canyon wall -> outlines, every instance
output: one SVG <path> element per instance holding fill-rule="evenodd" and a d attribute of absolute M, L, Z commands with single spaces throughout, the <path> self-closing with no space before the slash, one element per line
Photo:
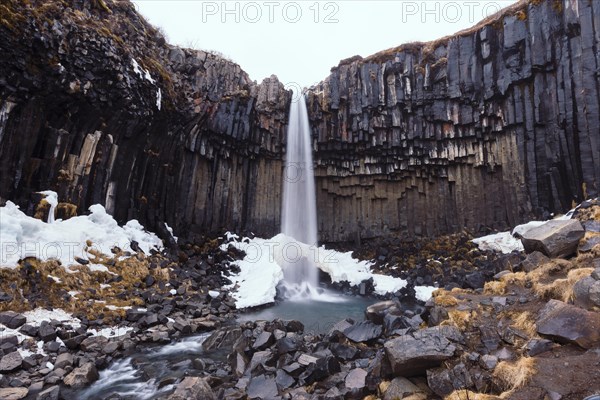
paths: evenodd
<path fill-rule="evenodd" d="M 282 145 L 290 96 L 274 76 L 256 85 L 237 64 L 214 54 L 168 46 L 161 34 L 141 18 L 129 2 L 76 0 L 69 3 L 34 1 L 29 6 L 19 0 L 10 0 L 0 12 L 0 197 L 13 200 L 31 213 L 31 193 L 43 189 L 57 190 L 60 201 L 75 203 L 83 214 L 91 204 L 101 203 L 120 220 L 136 218 L 150 228 L 164 231 L 163 221 L 176 228 L 176 232 L 184 236 L 192 232 L 252 231 L 268 236 L 279 228 L 280 186 L 282 175 Z"/>
<path fill-rule="evenodd" d="M 435 235 L 467 228 L 477 231 L 508 228 L 533 217 L 549 217 L 551 213 L 563 212 L 585 197 L 597 196 L 600 188 L 599 76 L 600 52 L 600 3 L 591 1 L 524 1 L 464 32 L 429 43 L 412 43 L 365 58 L 356 57 L 343 61 L 331 71 L 331 75 L 309 92 L 309 111 L 314 132 L 315 166 L 322 239 L 334 241 L 396 233 L 400 235 Z"/>
<path fill-rule="evenodd" d="M 585 0 L 533 0 L 516 5 L 470 30 L 430 43 L 412 43 L 365 58 L 355 57 L 341 62 L 322 83 L 308 90 L 307 98 L 313 133 L 321 241 L 341 241 L 389 235 L 436 235 L 468 228 L 475 232 L 506 228 L 529 219 L 567 210 L 574 201 L 599 194 L 600 170 L 598 66 L 600 61 L 600 4 Z M 238 65 L 216 54 L 169 46 L 162 35 L 139 16 L 130 2 L 109 0 L 33 1 L 6 0 L 0 7 L 0 200 L 11 199 L 32 213 L 31 192 L 47 189 L 57 190 L 60 200 L 76 204 L 82 214 L 90 204 L 101 203 L 120 221 L 135 218 L 150 228 L 164 233 L 166 221 L 181 237 L 196 232 L 248 231 L 267 236 L 279 231 L 287 114 L 291 95 L 274 76 L 255 84 Z"/>

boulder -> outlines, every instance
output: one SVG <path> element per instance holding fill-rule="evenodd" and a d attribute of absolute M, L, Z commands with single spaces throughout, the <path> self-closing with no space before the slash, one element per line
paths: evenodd
<path fill-rule="evenodd" d="M 206 379 L 199 377 L 185 377 L 176 387 L 175 392 L 168 397 L 168 400 L 191 400 L 195 399 L 200 400 L 216 400 L 216 397 Z"/>
<path fill-rule="evenodd" d="M 345 397 L 347 399 L 362 399 L 367 391 L 366 383 L 367 371 L 361 368 L 355 368 L 349 372 L 346 376 L 344 380 L 344 384 L 348 392 Z"/>
<path fill-rule="evenodd" d="M 268 400 L 276 398 L 278 395 L 278 391 L 276 382 L 275 378 L 265 376 L 261 375 L 252 379 L 248 385 L 247 390 L 247 394 L 249 399 L 253 399 Z"/>
<path fill-rule="evenodd" d="M 572 305 L 556 300 L 550 300 L 542 310 L 536 322 L 537 330 L 539 334 L 553 339 L 561 343 L 573 343 L 585 349 L 588 349 L 600 344 L 600 314 L 588 311 Z"/>
<path fill-rule="evenodd" d="M 399 312 L 396 301 L 384 301 L 373 304 L 367 307 L 365 311 L 365 318 L 370 321 L 376 324 L 382 324 L 385 315 L 391 312 Z"/>
<path fill-rule="evenodd" d="M 12 311 L 6 311 L 0 313 L 0 323 L 11 329 L 16 329 L 20 327 L 26 323 L 26 318 L 24 315 L 16 313 Z"/>
<path fill-rule="evenodd" d="M 71 387 L 78 388 L 84 387 L 89 385 L 98 379 L 99 375 L 94 363 L 89 362 L 77 368 L 67 375 L 64 380 L 64 384 Z"/>
<path fill-rule="evenodd" d="M 538 251 L 551 258 L 567 257 L 575 252 L 580 241 L 585 234 L 585 230 L 578 220 L 551 220 L 538 227 L 529 230 L 523 234 L 521 241 L 527 254 Z"/>
<path fill-rule="evenodd" d="M 64 369 L 73 365 L 73 356 L 71 353 L 65 352 L 66 353 L 59 354 L 56 359 L 54 364 L 55 368 L 59 368 Z"/>
<path fill-rule="evenodd" d="M 59 399 L 60 391 L 60 387 L 58 386 L 52 386 L 44 390 L 37 395 L 36 400 L 57 400 Z"/>
<path fill-rule="evenodd" d="M 539 251 L 534 251 L 527 255 L 527 256 L 520 264 L 522 269 L 526 272 L 530 272 L 551 260 L 548 257 Z"/>
<path fill-rule="evenodd" d="M 19 400 L 25 398 L 28 394 L 28 389 L 23 387 L 15 387 L 13 388 L 0 388 L 0 399 L 5 400 Z"/>
<path fill-rule="evenodd" d="M 437 367 L 444 361 L 454 356 L 456 348 L 452 341 L 462 340 L 462 336 L 456 328 L 452 327 L 436 327 L 425 329 L 390 340 L 384 344 L 384 348 L 392 369 L 396 375 L 408 377 L 423 374 L 429 368 Z"/>
<path fill-rule="evenodd" d="M 232 347 L 235 342 L 241 337 L 242 333 L 241 328 L 237 327 L 225 326 L 227 327 L 222 327 L 216 330 L 203 342 L 202 346 L 205 351 Z"/>
<path fill-rule="evenodd" d="M 377 325 L 370 321 L 362 321 L 351 326 L 345 329 L 343 333 L 347 338 L 355 342 L 366 342 L 377 338 L 381 336 L 382 331 L 382 327 L 379 325 Z"/>
<path fill-rule="evenodd" d="M 19 352 L 15 351 L 10 353 L 3 356 L 0 360 L 0 372 L 4 373 L 14 371 L 20 368 L 22 364 L 23 360 Z"/>
<path fill-rule="evenodd" d="M 409 380 L 403 377 L 397 377 L 392 380 L 383 393 L 383 400 L 390 400 L 403 399 L 416 393 L 423 392 L 419 387 Z"/>

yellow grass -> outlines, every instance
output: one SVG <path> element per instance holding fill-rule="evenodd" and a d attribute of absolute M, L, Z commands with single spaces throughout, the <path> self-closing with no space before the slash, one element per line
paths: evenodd
<path fill-rule="evenodd" d="M 493 372 L 493 377 L 497 380 L 499 385 L 503 390 L 510 391 L 520 388 L 527 384 L 530 379 L 536 371 L 534 359 L 529 357 L 523 357 L 515 362 L 501 361 L 496 367 Z"/>
<path fill-rule="evenodd" d="M 467 390 L 456 390 L 449 395 L 444 398 L 444 400 L 498 400 L 502 398 L 492 395 L 487 394 L 477 393 Z"/>

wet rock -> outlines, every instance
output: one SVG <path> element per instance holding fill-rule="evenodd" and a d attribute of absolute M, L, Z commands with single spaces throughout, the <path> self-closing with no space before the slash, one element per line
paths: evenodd
<path fill-rule="evenodd" d="M 11 388 L 0 388 L 0 399 L 5 400 L 19 400 L 25 398 L 28 394 L 29 390 L 27 388 L 19 387 L 15 387 Z"/>
<path fill-rule="evenodd" d="M 409 398 L 413 394 L 422 392 L 422 390 L 411 381 L 403 377 L 397 377 L 392 380 L 383 393 L 383 400 L 392 400 Z"/>
<path fill-rule="evenodd" d="M 222 327 L 216 330 L 203 342 L 202 346 L 205 351 L 231 347 L 242 335 L 242 330 L 238 327 L 233 327 L 225 326 L 227 327 Z"/>
<path fill-rule="evenodd" d="M 588 349 L 600 344 L 600 314 L 593 312 L 587 311 L 578 307 L 556 300 L 550 300 L 541 311 L 536 323 L 537 332 L 541 335 L 549 337 L 562 343 L 573 343 L 578 345 L 583 348 Z"/>
<path fill-rule="evenodd" d="M 37 395 L 36 400 L 58 400 L 60 395 L 60 387 L 58 386 L 52 386 L 44 390 Z"/>
<path fill-rule="evenodd" d="M 382 324 L 385 315 L 391 312 L 399 312 L 396 302 L 392 301 L 382 301 L 374 304 L 367 307 L 365 311 L 365 317 L 367 320 L 380 325 Z"/>
<path fill-rule="evenodd" d="M 98 379 L 99 375 L 95 365 L 91 362 L 88 362 L 72 371 L 71 373 L 66 376 L 64 380 L 64 384 L 71 387 L 78 388 L 84 387 L 89 385 Z"/>
<path fill-rule="evenodd" d="M 6 373 L 7 372 L 11 372 L 21 368 L 23 360 L 19 352 L 15 351 L 2 356 L 0 360 L 0 372 Z"/>
<path fill-rule="evenodd" d="M 266 400 L 278 398 L 278 391 L 276 382 L 275 378 L 262 375 L 257 377 L 252 378 L 247 388 L 247 394 L 249 399 L 257 399 Z"/>
<path fill-rule="evenodd" d="M 355 359 L 359 355 L 359 350 L 355 347 L 339 343 L 332 343 L 329 347 L 332 353 L 338 358 L 345 361 L 350 361 Z"/>
<path fill-rule="evenodd" d="M 306 384 L 311 384 L 317 381 L 320 381 L 340 371 L 341 370 L 339 362 L 332 356 L 327 356 L 318 359 L 314 362 L 309 363 L 305 371 L 300 375 L 299 379 Z"/>
<path fill-rule="evenodd" d="M 217 399 L 206 379 L 198 377 L 185 377 L 176 387 L 175 392 L 168 397 L 168 400 L 187 400 L 192 399 L 215 400 Z"/>
<path fill-rule="evenodd" d="M 254 343 L 252 347 L 257 350 L 263 350 L 271 346 L 274 342 L 275 341 L 272 333 L 271 332 L 263 331 L 258 336 L 254 342 Z"/>
<path fill-rule="evenodd" d="M 0 313 L 0 323 L 11 329 L 16 329 L 20 327 L 26 323 L 26 318 L 24 315 L 16 313 L 12 311 L 6 311 Z"/>
<path fill-rule="evenodd" d="M 444 327 L 442 328 L 429 328 L 389 340 L 384 345 L 385 351 L 394 373 L 405 377 L 423 374 L 427 369 L 438 366 L 444 361 L 452 357 L 456 350 L 456 346 L 451 342 L 462 337 L 460 333 L 455 327 Z"/>
<path fill-rule="evenodd" d="M 557 258 L 569 256 L 575 252 L 580 241 L 586 232 L 580 222 L 576 220 L 551 220 L 538 227 L 531 229 L 524 233 L 521 239 L 524 248 L 527 253 L 538 251 L 551 258 Z"/>
<path fill-rule="evenodd" d="M 278 353 L 281 354 L 293 352 L 297 350 L 299 346 L 299 339 L 295 337 L 291 336 L 287 336 L 278 340 L 276 346 Z"/>
<path fill-rule="evenodd" d="M 362 321 L 351 326 L 345 329 L 343 333 L 347 338 L 355 342 L 367 342 L 371 340 L 376 339 L 380 337 L 382 332 L 382 326 L 376 325 L 370 321 Z"/>

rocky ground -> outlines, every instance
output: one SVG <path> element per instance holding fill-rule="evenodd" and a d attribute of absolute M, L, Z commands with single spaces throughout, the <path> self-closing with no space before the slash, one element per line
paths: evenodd
<path fill-rule="evenodd" d="M 91 385 L 113 361 L 136 352 L 148 345 L 163 345 L 200 332 L 213 332 L 202 345 L 207 352 L 220 351 L 228 357 L 195 363 L 181 376 L 164 383 L 175 384 L 175 390 L 164 398 L 289 399 L 496 399 L 579 399 L 600 392 L 600 250 L 600 206 L 597 201 L 585 203 L 574 215 L 584 225 L 538 245 L 538 251 L 500 255 L 479 251 L 464 234 L 437 239 L 428 243 L 392 244 L 372 250 L 360 249 L 354 254 L 377 258 L 379 270 L 405 277 L 413 283 L 438 283 L 442 286 L 426 304 L 418 303 L 406 289 L 368 308 L 364 321 L 342 320 L 325 335 L 306 334 L 300 321 L 260 321 L 235 323 L 235 301 L 221 287 L 229 281 L 224 275 L 237 272 L 232 262 L 243 255 L 231 249 L 225 253 L 217 248 L 221 241 L 203 238 L 151 255 L 139 253 L 128 259 L 116 248 L 114 256 L 96 259 L 108 268 L 109 272 L 92 272 L 83 264 L 78 273 L 67 273 L 57 263 L 26 259 L 15 270 L 2 269 L 0 322 L 5 327 L 0 337 L 0 399 L 67 399 L 74 389 Z M 78 319 L 40 322 L 26 312 L 40 307 L 65 309 Z M 576 249 L 574 254 L 555 259 L 545 256 L 554 250 L 547 246 Z M 403 255 L 404 264 L 395 270 L 390 266 Z M 369 293 L 367 281 L 354 291 Z"/>

